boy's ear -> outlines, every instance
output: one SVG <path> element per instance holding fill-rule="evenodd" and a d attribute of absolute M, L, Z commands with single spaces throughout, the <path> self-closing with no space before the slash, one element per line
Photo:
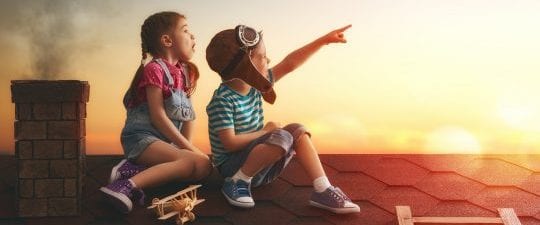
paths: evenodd
<path fill-rule="evenodd" d="M 160 40 L 161 44 L 165 47 L 171 47 L 172 45 L 172 39 L 169 35 L 165 34 L 161 36 Z"/>

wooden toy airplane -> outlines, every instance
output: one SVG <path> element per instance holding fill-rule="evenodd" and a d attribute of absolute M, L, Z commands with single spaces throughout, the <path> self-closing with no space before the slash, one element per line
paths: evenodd
<path fill-rule="evenodd" d="M 195 219 L 195 215 L 191 211 L 195 206 L 205 201 L 204 199 L 197 199 L 197 189 L 202 185 L 190 185 L 190 186 L 180 191 L 175 194 L 165 197 L 161 199 L 155 198 L 152 201 L 152 205 L 147 208 L 150 209 L 154 209 L 157 215 L 159 220 L 165 220 L 170 218 L 177 215 L 176 221 L 177 225 L 181 225 L 188 221 L 192 221 Z"/>

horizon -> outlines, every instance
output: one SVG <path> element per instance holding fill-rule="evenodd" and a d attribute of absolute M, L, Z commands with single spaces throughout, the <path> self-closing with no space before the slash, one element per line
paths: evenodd
<path fill-rule="evenodd" d="M 511 153 L 540 154 L 540 103 L 535 97 L 540 96 L 540 68 L 537 61 L 540 50 L 540 2 L 530 0 L 517 2 L 477 0 L 460 2 L 450 1 L 341 1 L 331 5 L 312 4 L 306 8 L 304 2 L 279 0 L 271 2 L 238 0 L 229 2 L 193 1 L 115 1 L 98 0 L 94 2 L 76 1 L 11 1 L 0 2 L 0 28 L 4 31 L 0 39 L 0 58 L 4 63 L 3 73 L 0 77 L 0 100 L 7 105 L 0 113 L 0 154 L 14 154 L 13 126 L 15 105 L 11 102 L 10 80 L 35 78 L 38 70 L 45 78 L 84 80 L 90 83 L 90 100 L 87 106 L 87 154 L 122 154 L 119 137 L 126 116 L 121 101 L 140 61 L 140 25 L 149 14 L 164 10 L 174 10 L 186 15 L 190 29 L 195 35 L 197 44 L 193 61 L 199 68 L 201 75 L 193 101 L 197 116 L 193 143 L 206 152 L 210 152 L 205 107 L 219 82 L 218 75 L 210 70 L 205 59 L 205 49 L 212 36 L 220 30 L 232 28 L 237 24 L 245 24 L 263 31 L 268 54 L 272 67 L 289 53 L 328 32 L 348 24 L 353 26 L 344 33 L 349 43 L 326 45 L 302 66 L 276 84 L 277 101 L 274 105 L 265 104 L 265 121 L 279 121 L 283 125 L 294 122 L 302 123 L 311 131 L 315 145 L 321 154 L 395 153 L 442 154 L 506 154 Z"/>

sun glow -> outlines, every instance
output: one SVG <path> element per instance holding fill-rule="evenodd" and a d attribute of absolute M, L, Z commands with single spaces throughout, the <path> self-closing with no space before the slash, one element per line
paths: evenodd
<path fill-rule="evenodd" d="M 476 137 L 471 133 L 463 128 L 454 126 L 448 126 L 444 127 L 440 127 L 428 134 L 424 147 L 426 152 L 431 152 L 435 153 L 439 152 L 448 153 L 480 153 L 482 149 L 480 144 Z"/>

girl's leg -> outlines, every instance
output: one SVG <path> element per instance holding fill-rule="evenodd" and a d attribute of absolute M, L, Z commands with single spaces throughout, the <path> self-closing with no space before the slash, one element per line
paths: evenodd
<path fill-rule="evenodd" d="M 294 138 L 293 148 L 295 149 L 299 162 L 306 171 L 312 180 L 315 191 L 313 193 L 310 200 L 311 205 L 337 213 L 350 213 L 359 212 L 360 210 L 359 206 L 353 203 L 339 188 L 331 186 L 331 185 L 326 176 L 316 150 L 308 134 L 303 126 L 299 124 L 291 124 L 283 128 L 292 134 Z"/>
<path fill-rule="evenodd" d="M 153 187 L 170 181 L 179 180 L 191 180 L 193 181 L 202 179 L 210 173 L 212 169 L 208 157 L 186 150 L 182 150 L 170 144 L 160 141 L 155 141 L 146 148 L 137 160 L 137 163 L 147 166 L 147 169 L 139 173 L 131 178 L 136 187 L 141 188 Z"/>
<path fill-rule="evenodd" d="M 211 171 L 211 167 L 207 156 L 199 154 L 186 150 L 181 150 L 171 145 L 161 141 L 156 141 L 149 145 L 138 158 L 137 163 L 147 166 L 148 168 L 140 172 L 129 179 L 119 179 L 100 189 L 112 203 L 121 211 L 125 213 L 131 211 L 133 204 L 132 200 L 137 200 L 139 204 L 143 204 L 144 194 L 140 188 L 155 186 L 168 181 L 184 179 L 187 180 L 199 180 L 208 175 Z"/>

